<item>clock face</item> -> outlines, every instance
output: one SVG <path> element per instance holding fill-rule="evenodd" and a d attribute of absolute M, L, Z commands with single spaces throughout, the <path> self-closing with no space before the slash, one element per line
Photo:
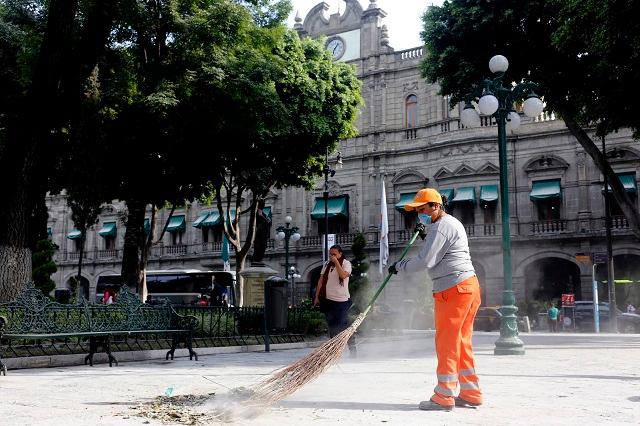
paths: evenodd
<path fill-rule="evenodd" d="M 345 46 L 344 41 L 340 38 L 334 38 L 329 40 L 327 44 L 327 49 L 331 52 L 333 59 L 339 59 L 344 54 L 345 50 Z"/>

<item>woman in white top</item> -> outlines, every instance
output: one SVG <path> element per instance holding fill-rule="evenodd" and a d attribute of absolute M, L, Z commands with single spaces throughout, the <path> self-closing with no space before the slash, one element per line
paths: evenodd
<path fill-rule="evenodd" d="M 352 270 L 352 266 L 350 262 L 344 258 L 343 251 L 339 245 L 335 245 L 331 247 L 329 252 L 330 256 L 329 260 L 322 269 L 320 278 L 317 285 L 314 305 L 319 306 L 325 315 L 329 330 L 329 335 L 332 338 L 344 330 L 348 327 L 348 311 L 352 304 L 349 291 L 349 279 Z M 348 341 L 350 352 L 352 357 L 356 356 L 355 336 Z"/>

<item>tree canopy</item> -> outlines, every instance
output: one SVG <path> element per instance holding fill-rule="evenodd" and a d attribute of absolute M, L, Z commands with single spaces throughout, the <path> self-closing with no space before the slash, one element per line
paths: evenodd
<path fill-rule="evenodd" d="M 31 231 L 27 213 L 42 202 L 46 191 L 68 188 L 71 200 L 93 206 L 101 200 L 118 199 L 126 201 L 128 210 L 124 258 L 137 260 L 141 250 L 146 206 L 179 205 L 207 194 L 230 195 L 238 206 L 244 191 L 251 193 L 249 228 L 242 244 L 236 222 L 227 231 L 242 260 L 252 244 L 257 202 L 270 188 L 291 185 L 309 186 L 320 170 L 325 149 L 333 149 L 339 139 L 355 134 L 354 120 L 360 101 L 360 84 L 352 67 L 334 63 L 319 41 L 302 40 L 282 24 L 290 9 L 289 0 L 182 0 L 97 2 L 17 0 L 0 4 L 0 63 L 4 64 L 0 77 L 6 89 L 0 95 L 0 168 L 2 187 L 12 208 L 0 211 L 0 288 L 19 287 L 29 272 L 27 237 Z M 34 113 L 44 118 L 31 124 Z M 125 260 L 126 269 L 137 262 Z M 18 290 L 14 288 L 6 293 L 8 298 Z M 15 265 L 9 272 L 5 265 Z"/>
<path fill-rule="evenodd" d="M 423 17 L 424 29 L 421 35 L 426 45 L 426 57 L 422 64 L 423 77 L 440 84 L 442 93 L 453 94 L 453 101 L 459 101 L 488 74 L 487 64 L 492 55 L 501 54 L 509 59 L 508 78 L 514 81 L 533 81 L 539 85 L 539 95 L 543 96 L 548 109 L 559 114 L 571 132 L 612 184 L 613 193 L 636 235 L 640 238 L 640 216 L 605 158 L 584 128 L 595 128 L 597 136 L 603 136 L 622 127 L 629 127 L 637 133 L 640 126 L 638 115 L 633 113 L 633 100 L 639 89 L 637 83 L 640 71 L 640 56 L 637 51 L 640 41 L 639 23 L 635 18 L 640 8 L 638 2 L 614 0 L 601 1 L 561 0 L 502 0 L 489 2 L 485 0 L 453 0 L 428 8 Z"/>

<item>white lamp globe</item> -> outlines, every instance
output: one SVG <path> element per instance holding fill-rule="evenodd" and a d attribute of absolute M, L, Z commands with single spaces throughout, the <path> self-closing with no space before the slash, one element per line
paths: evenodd
<path fill-rule="evenodd" d="M 523 110 L 526 116 L 533 118 L 541 114 L 544 109 L 544 105 L 542 101 L 536 96 L 531 96 L 525 100 L 523 104 Z"/>
<path fill-rule="evenodd" d="M 286 216 L 285 218 L 285 222 L 286 224 L 290 224 L 292 221 L 292 217 L 290 216 Z"/>
<path fill-rule="evenodd" d="M 481 113 L 485 115 L 493 115 L 497 110 L 499 106 L 498 99 L 494 95 L 490 94 L 486 94 L 479 99 L 478 105 Z"/>
<path fill-rule="evenodd" d="M 285 233 L 282 231 L 276 233 L 276 239 L 279 240 L 283 240 L 285 237 Z"/>
<path fill-rule="evenodd" d="M 489 68 L 492 73 L 496 73 L 501 72 L 503 73 L 507 71 L 509 65 L 508 61 L 506 57 L 502 55 L 495 55 L 490 59 L 489 64 Z"/>
<path fill-rule="evenodd" d="M 478 127 L 480 124 L 480 119 L 479 115 L 473 106 L 468 102 L 461 114 L 460 118 L 462 123 L 465 127 Z"/>
<path fill-rule="evenodd" d="M 297 233 L 292 234 L 291 236 L 291 240 L 295 242 L 296 241 L 298 241 L 301 237 L 301 235 L 300 234 L 296 232 Z"/>
<path fill-rule="evenodd" d="M 514 111 L 510 111 L 507 117 L 506 125 L 506 129 L 508 133 L 510 131 L 512 132 L 518 129 L 521 123 L 521 121 L 520 117 L 518 113 Z"/>

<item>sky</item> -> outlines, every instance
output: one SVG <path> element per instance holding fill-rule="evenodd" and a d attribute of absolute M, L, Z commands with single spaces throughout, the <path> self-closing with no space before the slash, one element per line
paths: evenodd
<path fill-rule="evenodd" d="M 421 17 L 426 7 L 433 4 L 438 5 L 442 4 L 442 0 L 376 0 L 378 7 L 387 12 L 387 16 L 383 19 L 382 23 L 387 25 L 390 41 L 389 45 L 396 50 L 402 50 L 417 47 L 423 44 L 419 35 L 422 28 Z M 291 0 L 293 5 L 293 11 L 288 20 L 288 26 L 293 27 L 296 11 L 299 11 L 300 16 L 303 20 L 311 8 L 323 1 L 321 0 Z M 340 11 L 344 11 L 345 3 L 343 0 L 324 0 L 330 7 L 326 16 Z M 359 0 L 362 7 L 366 10 L 370 4 L 370 0 Z"/>

